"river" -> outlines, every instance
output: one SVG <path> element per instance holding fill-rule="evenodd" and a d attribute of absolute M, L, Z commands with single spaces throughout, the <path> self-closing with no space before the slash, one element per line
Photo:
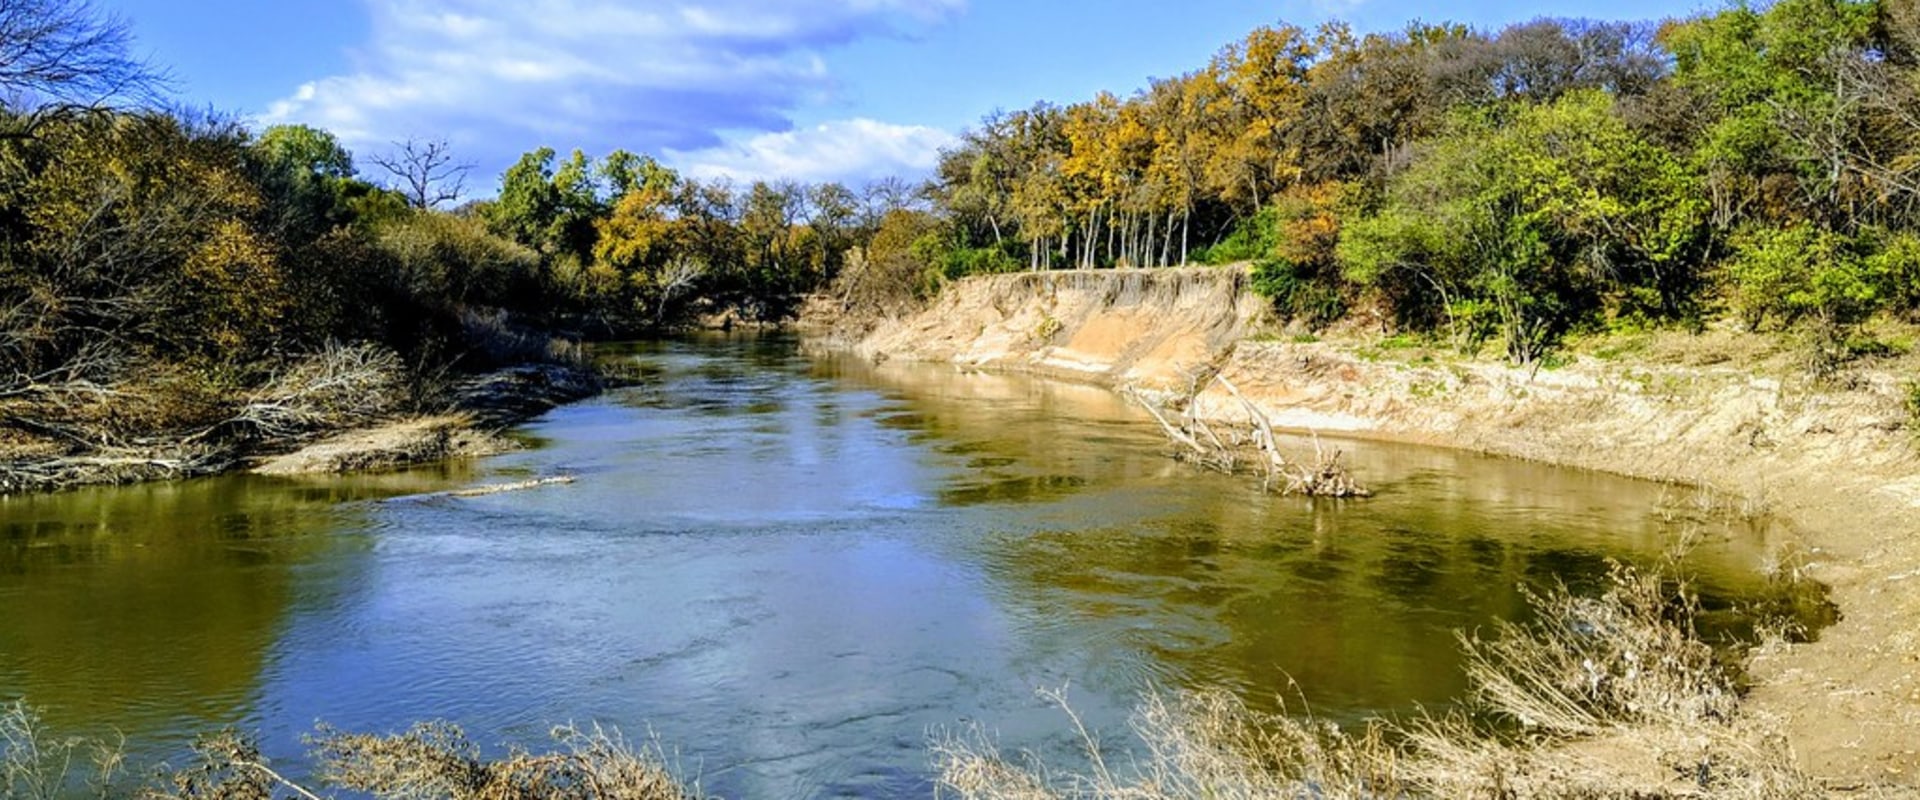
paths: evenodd
<path fill-rule="evenodd" d="M 529 447 L 494 459 L 384 474 L 290 480 L 243 476 L 0 499 L 0 699 L 26 696 L 61 733 L 125 734 L 136 761 L 178 756 L 192 735 L 231 725 L 260 732 L 266 751 L 300 772 L 300 739 L 318 720 L 346 730 L 395 731 L 424 718 L 458 721 L 481 743 L 541 743 L 550 724 L 595 720 L 662 743 L 681 774 L 724 797 L 929 796 L 929 737 L 981 728 L 1006 748 L 1066 759 L 1076 746 L 1067 720 L 1035 692 L 1064 686 L 1077 712 L 1124 750 L 1127 713 L 1143 690 L 1226 685 L 1260 707 L 1304 703 L 1333 720 L 1449 705 L 1464 691 L 1454 632 L 1526 614 L 1522 585 L 1596 585 L 1612 560 L 1656 562 L 1682 526 L 1698 531 L 1685 567 L 1724 633 L 1740 629 L 1739 602 L 1761 596 L 1774 532 L 1761 523 L 1699 523 L 1694 491 L 1439 449 L 1338 441 L 1374 499 L 1333 501 L 1263 495 L 1250 479 L 1202 473 L 1168 458 L 1160 432 L 1142 412 L 1106 390 L 1021 377 L 814 355 L 779 337 L 717 337 L 625 347 L 646 377 L 639 386 L 559 409 L 519 430 Z M 576 483 L 481 497 L 433 495 L 445 489 L 553 475 L 577 475 Z"/>

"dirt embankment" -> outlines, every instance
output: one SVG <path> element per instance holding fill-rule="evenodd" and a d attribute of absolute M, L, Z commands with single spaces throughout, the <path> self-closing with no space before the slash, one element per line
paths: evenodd
<path fill-rule="evenodd" d="M 1088 271 L 996 275 L 967 279 L 943 292 L 930 309 L 908 318 L 883 322 L 855 346 L 856 351 L 875 358 L 898 357 L 1035 373 L 1064 378 L 1169 389 L 1188 386 L 1190 368 L 1218 362 L 1267 317 L 1268 304 L 1246 291 L 1247 274 L 1239 268 L 1189 268 L 1185 269 Z"/>
<path fill-rule="evenodd" d="M 1920 468 L 1900 374 L 1866 368 L 1816 383 L 1781 359 L 1755 358 L 1757 336 L 1655 337 L 1628 353 L 1579 356 L 1571 366 L 1535 372 L 1439 352 L 1383 349 L 1376 343 L 1255 341 L 1264 302 L 1245 293 L 1245 277 L 1236 272 L 1179 270 L 998 276 L 959 282 L 921 315 L 884 324 L 856 348 L 870 355 L 1028 371 L 1150 391 L 1182 391 L 1195 371 L 1216 367 L 1276 421 L 1297 428 L 1440 445 L 1717 489 L 1749 512 L 1771 514 L 1790 523 L 1799 553 L 1783 553 L 1775 568 L 1797 570 L 1830 586 L 1844 617 L 1815 643 L 1767 651 L 1750 666 L 1758 682 L 1747 707 L 1780 717 L 1804 766 L 1831 786 L 1879 784 L 1920 785 Z M 1204 412 L 1231 418 L 1238 404 L 1216 388 L 1195 399 Z"/>

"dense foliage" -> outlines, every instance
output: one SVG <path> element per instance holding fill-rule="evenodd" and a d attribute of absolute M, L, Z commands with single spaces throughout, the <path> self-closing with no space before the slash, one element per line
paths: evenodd
<path fill-rule="evenodd" d="M 168 397 L 215 396 L 267 380 L 294 356 L 353 341 L 385 345 L 422 372 L 515 359 L 528 330 L 615 336 L 669 327 L 701 315 L 776 322 L 824 288 L 851 313 L 897 312 L 960 275 L 1017 270 L 1252 261 L 1255 285 L 1291 316 L 1319 326 L 1363 308 L 1398 326 L 1501 347 L 1519 362 L 1535 361 L 1573 330 L 1737 319 L 1753 329 L 1807 327 L 1833 342 L 1873 315 L 1920 313 L 1920 17 L 1913 0 L 1776 0 L 1658 24 L 1539 19 L 1494 33 L 1418 23 L 1401 32 L 1359 35 L 1343 25 L 1261 27 L 1196 70 L 1132 93 L 990 115 L 942 155 L 933 181 L 849 186 L 692 179 L 640 154 L 530 151 L 500 177 L 496 197 L 445 211 L 464 172 L 441 142 L 412 142 L 371 160 L 396 180 L 377 186 L 329 132 L 293 125 L 255 131 L 226 120 L 147 108 L 163 80 L 131 57 L 125 29 L 67 0 L 0 0 L 10 22 L 0 36 L 0 402 L 61 413 L 11 414 L 43 435 L 80 436 L 57 423 L 135 386 L 174 386 Z M 182 424 L 213 412 L 186 405 L 152 412 Z"/>
<path fill-rule="evenodd" d="M 867 273 L 864 246 L 892 215 L 924 214 L 912 189 L 894 180 L 858 192 L 842 187 L 688 180 L 648 158 L 621 151 L 596 161 L 577 151 L 558 164 L 550 148 L 529 153 L 500 178 L 498 198 L 445 210 L 461 193 L 466 171 L 442 141 L 410 141 L 370 158 L 386 185 L 364 179 L 355 158 L 327 131 L 292 124 L 254 131 L 232 119 L 156 108 L 165 77 L 131 56 L 131 37 L 123 24 L 76 0 L 0 0 L 0 412 L 0 445 L 54 441 L 58 453 L 137 448 L 159 436 L 190 441 L 230 429 L 241 404 L 318 353 L 387 352 L 417 382 L 416 397 L 449 373 L 551 356 L 548 336 L 616 335 L 665 328 L 704 312 L 770 322 L 792 316 L 800 299 L 836 276 L 850 252 Z"/>
<path fill-rule="evenodd" d="M 1488 34 L 1458 26 L 1414 24 L 1401 33 L 1357 35 L 1344 25 L 1266 27 L 1221 50 L 1205 67 L 1122 98 L 1107 94 L 1065 108 L 1048 103 L 988 117 L 941 161 L 937 190 L 950 260 L 1051 268 L 1255 261 L 1256 283 L 1293 316 L 1322 324 L 1365 302 L 1404 327 L 1444 332 L 1466 343 L 1497 340 L 1518 361 L 1536 360 L 1563 334 L 1583 327 L 1697 322 L 1726 313 L 1757 327 L 1806 324 L 1832 337 L 1873 314 L 1920 312 L 1914 200 L 1920 184 L 1920 14 L 1911 0 L 1781 0 L 1656 24 L 1541 19 Z"/>

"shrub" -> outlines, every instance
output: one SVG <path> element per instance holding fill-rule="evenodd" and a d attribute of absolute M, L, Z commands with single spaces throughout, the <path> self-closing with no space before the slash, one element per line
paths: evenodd
<path fill-rule="evenodd" d="M 1300 319 L 1317 328 L 1339 320 L 1347 311 L 1346 298 L 1337 277 L 1327 278 L 1305 275 L 1291 262 L 1280 259 L 1265 259 L 1255 263 L 1250 273 L 1252 289 L 1257 293 L 1274 301 L 1276 310 L 1288 317 Z"/>
<path fill-rule="evenodd" d="M 377 244 L 391 256 L 402 278 L 402 285 L 414 296 L 453 302 L 524 308 L 537 298 L 539 256 L 528 248 L 490 233 L 481 220 L 440 213 L 415 213 L 378 227 Z"/>
<path fill-rule="evenodd" d="M 1805 319 L 1817 320 L 1824 327 L 1838 331 L 1859 323 L 1883 304 L 1884 271 L 1890 257 L 1862 257 L 1858 243 L 1852 238 L 1805 223 L 1787 227 L 1750 230 L 1734 238 L 1735 253 L 1726 266 L 1736 306 L 1749 327 L 1756 329 L 1772 318 L 1787 326 Z"/>
<path fill-rule="evenodd" d="M 1196 250 L 1189 258 L 1193 261 L 1208 265 L 1221 265 L 1268 258 L 1275 254 L 1277 243 L 1277 229 L 1275 213 L 1271 207 L 1241 220 L 1216 244 Z"/>

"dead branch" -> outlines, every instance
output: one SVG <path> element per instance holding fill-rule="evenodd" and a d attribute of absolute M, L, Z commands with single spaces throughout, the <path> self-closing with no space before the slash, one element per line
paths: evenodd
<path fill-rule="evenodd" d="M 401 192 L 413 207 L 423 209 L 437 208 L 445 203 L 456 202 L 463 196 L 466 178 L 474 165 L 454 161 L 449 143 L 445 140 L 408 139 L 394 144 L 395 152 L 370 156 L 368 160 L 390 174 L 394 180 L 395 190 Z"/>
<path fill-rule="evenodd" d="M 1131 393 L 1152 416 L 1175 447 L 1174 457 L 1218 472 L 1234 474 L 1247 467 L 1261 476 L 1263 488 L 1280 493 L 1322 497 L 1367 497 L 1372 493 L 1356 482 L 1341 461 L 1342 451 L 1324 449 L 1316 432 L 1312 432 L 1315 454 L 1310 462 L 1291 457 L 1279 446 L 1278 437 L 1269 417 L 1241 393 L 1233 383 L 1221 375 L 1215 375 L 1203 386 L 1197 379 L 1182 403 L 1185 410 L 1177 423 L 1160 404 L 1136 392 Z M 1247 419 L 1222 437 L 1198 412 L 1197 397 L 1216 382 L 1237 400 Z M 1227 425 L 1227 420 L 1215 419 L 1216 424 Z"/>
<path fill-rule="evenodd" d="M 388 349 L 365 344 L 350 346 L 332 345 L 300 362 L 255 393 L 235 416 L 198 435 L 202 439 L 244 432 L 260 439 L 298 441 L 326 431 L 367 424 L 391 413 L 405 401 L 404 370 L 398 355 Z"/>

